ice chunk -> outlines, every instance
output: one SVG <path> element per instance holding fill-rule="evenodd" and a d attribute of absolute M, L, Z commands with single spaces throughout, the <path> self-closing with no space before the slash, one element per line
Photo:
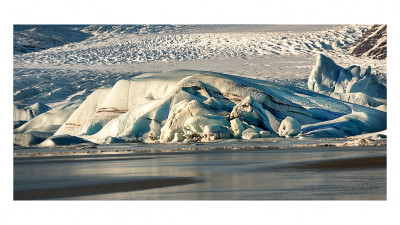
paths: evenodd
<path fill-rule="evenodd" d="M 203 134 L 214 134 L 221 133 L 225 133 L 229 130 L 227 128 L 221 125 L 217 124 L 211 124 L 204 126 Z"/>
<path fill-rule="evenodd" d="M 235 119 L 230 120 L 231 128 L 233 132 L 233 134 L 235 138 L 240 138 L 242 134 L 242 133 L 244 130 L 243 123 L 237 118 L 233 118 Z"/>
<path fill-rule="evenodd" d="M 234 107 L 230 115 L 231 120 L 232 119 L 237 118 L 240 120 L 247 122 L 249 124 L 257 126 L 265 129 L 271 132 L 274 132 L 270 125 L 268 117 L 261 105 L 252 97 L 248 96 L 244 99 Z"/>
<path fill-rule="evenodd" d="M 251 139 L 260 138 L 260 134 L 258 130 L 254 128 L 249 128 L 245 130 L 242 133 L 242 139 Z"/>
<path fill-rule="evenodd" d="M 260 138 L 266 138 L 271 136 L 271 133 L 268 131 L 260 131 L 259 134 L 260 134 Z"/>
<path fill-rule="evenodd" d="M 211 124 L 204 126 L 203 135 L 202 133 L 203 138 L 202 141 L 209 142 L 207 141 L 212 141 L 218 139 L 227 139 L 231 138 L 231 132 L 229 128 L 221 125 L 219 124 Z"/>
<path fill-rule="evenodd" d="M 173 140 L 170 142 L 174 143 L 181 142 L 184 140 L 184 137 L 182 133 L 175 133 L 174 136 Z"/>
<path fill-rule="evenodd" d="M 301 125 L 295 118 L 288 116 L 282 121 L 280 126 L 279 129 L 279 136 L 289 136 L 289 137 L 298 135 L 300 133 L 301 129 Z"/>
<path fill-rule="evenodd" d="M 371 74 L 371 67 L 369 66 L 362 77 L 361 78 L 355 77 L 351 80 L 347 86 L 346 92 L 348 93 L 361 92 L 366 94 L 372 97 L 378 98 L 382 98 L 386 99 L 387 95 L 387 91 L 385 86 L 379 82 L 377 77 L 376 76 Z"/>
<path fill-rule="evenodd" d="M 197 116 L 191 117 L 186 120 L 184 124 L 184 129 L 186 133 L 189 132 L 193 134 L 200 135 L 202 134 L 206 125 L 215 124 L 229 127 L 230 123 L 223 117 L 218 115 L 205 115 L 203 116 Z"/>

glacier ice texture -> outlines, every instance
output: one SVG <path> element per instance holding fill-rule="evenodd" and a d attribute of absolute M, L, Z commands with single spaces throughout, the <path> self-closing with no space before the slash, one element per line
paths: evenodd
<path fill-rule="evenodd" d="M 296 132 L 288 134 L 293 136 L 298 134 L 298 125 L 301 125 L 301 135 L 319 137 L 343 137 L 381 131 L 386 129 L 386 112 L 369 107 L 339 100 L 313 91 L 289 86 L 284 86 L 271 82 L 206 71 L 188 70 L 175 70 L 162 73 L 143 74 L 128 80 L 120 80 L 112 87 L 98 89 L 91 94 L 71 112 L 60 126 L 53 136 L 44 141 L 40 146 L 51 146 L 62 145 L 69 141 L 79 144 L 83 140 L 100 144 L 120 142 L 124 140 L 135 140 L 147 142 L 153 142 L 212 141 L 217 139 L 236 138 L 249 139 L 263 137 L 278 136 L 280 126 L 286 118 L 294 118 Z M 28 128 L 21 128 L 21 132 L 30 130 L 47 131 L 40 123 L 31 124 Z M 42 115 L 51 117 L 53 114 L 49 112 Z M 72 139 L 73 135 L 80 139 Z"/>
<path fill-rule="evenodd" d="M 357 97 L 351 97 L 352 93 L 363 93 L 371 98 L 386 99 L 386 87 L 380 83 L 377 77 L 371 73 L 371 67 L 367 67 L 362 74 L 361 67 L 353 65 L 347 68 L 344 68 L 338 65 L 330 58 L 324 55 L 320 54 L 316 58 L 316 63 L 310 75 L 307 83 L 310 90 L 321 92 L 347 93 L 347 97 L 352 101 L 354 99 L 359 101 L 361 99 Z M 363 103 L 364 105 L 375 104 L 377 103 L 369 103 L 370 99 L 366 99 L 365 102 L 353 102 L 358 104 Z"/>

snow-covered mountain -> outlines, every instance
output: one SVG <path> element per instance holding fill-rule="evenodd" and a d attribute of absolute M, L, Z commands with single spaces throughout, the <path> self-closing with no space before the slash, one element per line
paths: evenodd
<path fill-rule="evenodd" d="M 365 33 L 360 39 L 360 40 L 353 44 L 349 49 L 352 55 L 359 56 L 357 57 L 363 56 L 368 57 L 374 59 L 386 59 L 387 55 L 387 25 L 374 25 L 372 28 L 365 32 Z"/>

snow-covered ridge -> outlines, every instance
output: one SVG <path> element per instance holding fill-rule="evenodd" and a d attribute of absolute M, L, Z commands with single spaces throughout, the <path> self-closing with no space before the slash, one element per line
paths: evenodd
<path fill-rule="evenodd" d="M 154 34 L 142 35 L 119 32 L 105 32 L 97 34 L 94 38 L 89 38 L 82 41 L 38 52 L 14 56 L 14 67 L 22 67 L 42 65 L 98 65 L 131 64 L 154 62 L 161 62 L 195 60 L 230 58 L 234 57 L 243 58 L 265 55 L 285 55 L 310 54 L 318 52 L 329 52 L 333 51 L 337 54 L 346 54 L 346 46 L 357 41 L 370 26 L 364 25 L 347 25 L 343 26 L 335 26 L 327 30 L 296 32 L 237 32 L 215 33 L 194 33 Z"/>

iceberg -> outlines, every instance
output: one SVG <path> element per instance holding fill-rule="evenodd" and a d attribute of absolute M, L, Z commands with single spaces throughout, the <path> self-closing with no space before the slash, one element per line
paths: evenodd
<path fill-rule="evenodd" d="M 309 77 L 307 84 L 310 90 L 318 92 L 353 93 L 357 93 L 360 92 L 374 98 L 381 98 L 386 99 L 386 87 L 380 83 L 377 77 L 371 73 L 371 67 L 366 68 L 364 72 L 361 75 L 361 68 L 355 65 L 351 66 L 346 69 L 338 65 L 331 59 L 325 55 L 319 54 L 316 59 L 316 63 Z"/>
<path fill-rule="evenodd" d="M 289 130 L 285 129 L 285 136 L 297 135 L 299 131 L 304 135 L 323 137 L 333 137 L 355 135 L 364 133 L 377 132 L 386 129 L 386 112 L 369 107 L 339 100 L 313 91 L 290 86 L 284 86 L 271 82 L 206 71 L 190 70 L 176 70 L 162 73 L 144 74 L 128 80 L 120 80 L 112 87 L 98 89 L 91 94 L 75 109 L 55 133 L 54 136 L 67 135 L 66 141 L 72 135 L 96 143 L 111 143 L 127 140 L 154 142 L 211 141 L 218 139 L 235 138 L 248 139 L 273 136 L 277 136 L 281 126 L 294 127 Z M 21 132 L 31 130 L 47 131 L 38 124 L 32 122 L 29 128 L 20 129 Z M 57 145 L 52 138 L 41 143 L 45 145 Z M 54 121 L 50 124 L 59 124 Z"/>

